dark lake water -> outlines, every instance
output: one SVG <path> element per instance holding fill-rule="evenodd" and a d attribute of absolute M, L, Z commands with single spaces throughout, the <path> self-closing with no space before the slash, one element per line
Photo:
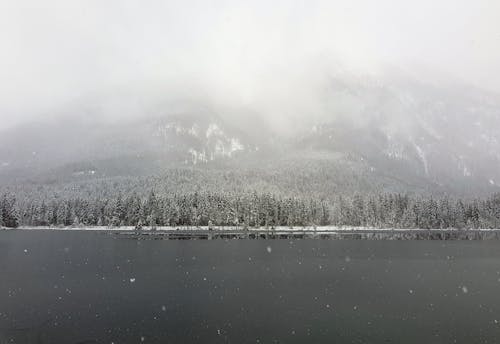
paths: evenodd
<path fill-rule="evenodd" d="M 0 235 L 0 343 L 321 343 L 500 343 L 500 241 L 375 241 L 289 240 L 138 241 L 95 232 L 3 231 Z"/>

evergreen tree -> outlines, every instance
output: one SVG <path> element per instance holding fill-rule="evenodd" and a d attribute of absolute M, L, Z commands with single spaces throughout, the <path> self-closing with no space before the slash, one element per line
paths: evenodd
<path fill-rule="evenodd" d="M 1 226 L 12 228 L 17 228 L 19 225 L 18 218 L 15 207 L 16 200 L 15 197 L 8 197 L 5 193 L 0 202 L 0 210 L 1 214 L 0 216 L 1 222 Z"/>

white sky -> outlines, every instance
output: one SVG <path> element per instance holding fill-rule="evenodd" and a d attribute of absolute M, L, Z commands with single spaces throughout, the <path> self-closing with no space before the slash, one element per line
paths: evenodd
<path fill-rule="evenodd" d="M 266 1 L 118 0 L 0 0 L 0 128 L 45 115 L 87 95 L 128 88 L 155 95 L 164 93 L 203 94 L 215 102 L 226 102 L 231 106 L 259 103 L 285 108 L 290 97 L 303 97 L 305 103 L 314 98 L 308 85 L 327 71 L 335 70 L 338 61 L 364 73 L 376 72 L 383 62 L 407 68 L 424 66 L 481 87 L 500 93 L 500 0 L 338 0 Z"/>

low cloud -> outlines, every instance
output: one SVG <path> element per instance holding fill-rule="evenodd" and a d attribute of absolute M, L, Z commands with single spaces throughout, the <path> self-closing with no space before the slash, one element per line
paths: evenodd
<path fill-rule="evenodd" d="M 272 125 L 286 129 L 307 118 L 336 112 L 322 98 L 330 77 L 351 75 L 382 75 L 390 65 L 410 71 L 421 65 L 483 88 L 500 92 L 500 25 L 496 17 L 500 10 L 500 3 L 489 1 L 403 1 L 261 1 L 244 2 L 226 1 L 103 1 L 19 0 L 0 3 L 0 76 L 0 128 L 35 119 L 77 111 L 79 105 L 102 101 L 107 115 L 113 118 L 143 116 L 149 104 L 179 99 L 202 103 L 229 116 L 242 112 L 258 113 Z"/>

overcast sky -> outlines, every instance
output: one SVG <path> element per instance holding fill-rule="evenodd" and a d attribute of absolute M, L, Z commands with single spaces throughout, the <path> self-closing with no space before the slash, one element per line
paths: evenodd
<path fill-rule="evenodd" d="M 306 85 L 324 71 L 334 70 L 341 65 L 363 73 L 377 73 L 382 64 L 388 63 L 410 69 L 416 66 L 422 66 L 500 93 L 500 0 L 366 0 L 242 1 L 94 0 L 0 0 L 0 128 L 45 115 L 89 94 L 109 93 L 113 90 L 134 89 L 154 95 L 179 92 L 186 96 L 202 93 L 216 102 L 226 102 L 237 107 L 256 102 L 272 102 L 274 106 L 285 106 L 290 95 L 309 98 Z"/>

